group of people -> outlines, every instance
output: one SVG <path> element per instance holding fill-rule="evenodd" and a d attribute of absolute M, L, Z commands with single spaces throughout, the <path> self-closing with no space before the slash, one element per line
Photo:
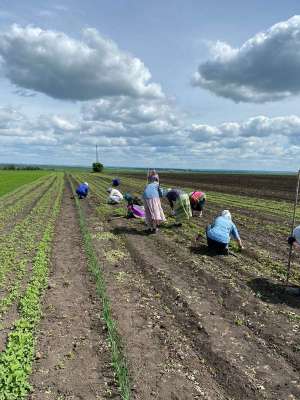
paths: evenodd
<path fill-rule="evenodd" d="M 155 170 L 150 170 L 147 177 L 148 182 L 144 190 L 143 196 L 145 209 L 145 218 L 148 228 L 148 233 L 156 233 L 160 224 L 166 220 L 160 199 L 164 197 L 169 203 L 176 220 L 175 226 L 181 226 L 184 220 L 190 219 L 197 210 L 202 217 L 203 210 L 206 200 L 206 193 L 199 191 L 194 191 L 189 194 L 180 189 L 175 188 L 165 189 L 161 188 L 159 182 L 159 177 Z M 210 249 L 222 254 L 228 254 L 228 246 L 231 238 L 235 239 L 240 249 L 244 248 L 236 226 L 232 221 L 231 215 L 228 210 L 224 210 L 212 223 L 206 227 L 207 244 Z M 195 239 L 199 240 L 200 236 Z"/>
<path fill-rule="evenodd" d="M 122 194 L 119 188 L 121 181 L 117 178 L 113 179 L 112 186 L 107 189 L 108 194 L 107 203 L 113 205 L 118 204 L 125 200 L 127 204 L 128 217 L 144 218 L 147 225 L 146 233 L 150 234 L 154 234 L 158 232 L 159 227 L 166 219 L 161 203 L 161 199 L 165 198 L 168 202 L 171 208 L 171 212 L 175 219 L 175 226 L 180 227 L 184 221 L 188 220 L 196 215 L 202 216 L 206 200 L 206 194 L 201 191 L 195 191 L 188 193 L 178 188 L 172 188 L 166 189 L 160 186 L 159 175 L 153 168 L 147 175 L 147 182 L 143 192 L 142 199 L 137 196 L 133 196 L 129 193 Z M 233 222 L 229 210 L 224 210 L 211 224 L 206 227 L 206 234 L 208 247 L 218 253 L 224 254 L 228 254 L 228 246 L 231 238 L 236 241 L 241 250 L 243 247 L 237 227 Z M 87 196 L 89 188 L 88 183 L 84 182 L 78 186 L 76 192 L 79 198 L 83 198 Z M 195 239 L 199 240 L 200 236 Z"/>

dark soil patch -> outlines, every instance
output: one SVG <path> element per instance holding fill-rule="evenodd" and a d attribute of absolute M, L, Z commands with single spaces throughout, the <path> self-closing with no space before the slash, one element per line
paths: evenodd
<path fill-rule="evenodd" d="M 211 173 L 207 174 L 203 173 L 187 173 L 159 172 L 161 182 L 178 187 L 193 187 L 207 191 L 215 191 L 223 193 L 235 194 L 268 199 L 273 200 L 282 200 L 293 201 L 295 195 L 296 175 L 265 175 L 261 174 L 257 175 L 253 174 L 229 174 Z M 145 180 L 145 173 L 124 173 L 118 171 L 119 175 Z"/>

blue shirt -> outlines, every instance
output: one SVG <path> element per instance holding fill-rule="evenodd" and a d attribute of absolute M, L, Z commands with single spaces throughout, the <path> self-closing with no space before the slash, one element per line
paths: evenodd
<path fill-rule="evenodd" d="M 211 239 L 221 243 L 228 244 L 231 236 L 235 239 L 239 239 L 239 234 L 237 229 L 234 223 L 229 219 L 223 216 L 218 216 L 212 224 L 208 226 L 207 231 L 207 237 Z"/>
<path fill-rule="evenodd" d="M 158 182 L 154 182 L 147 184 L 147 185 L 144 190 L 143 197 L 143 199 L 150 199 L 162 197 L 162 193 Z"/>
<path fill-rule="evenodd" d="M 87 194 L 89 189 L 88 190 L 88 186 L 82 183 L 82 184 L 79 185 L 76 191 L 78 193 L 86 195 Z"/>

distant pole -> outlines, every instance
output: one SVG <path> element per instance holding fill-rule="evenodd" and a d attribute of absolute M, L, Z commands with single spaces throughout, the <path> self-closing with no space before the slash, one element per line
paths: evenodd
<path fill-rule="evenodd" d="M 296 210 L 298 202 L 299 189 L 300 179 L 300 170 L 298 170 L 297 184 L 296 187 L 296 194 L 294 204 L 293 216 L 291 230 L 291 235 L 292 237 L 293 233 L 295 225 Z M 286 280 L 285 284 L 288 285 L 290 277 L 291 269 L 291 258 L 293 249 L 293 245 L 290 245 L 289 253 L 288 257 L 287 272 Z"/>
<path fill-rule="evenodd" d="M 98 149 L 98 145 L 96 145 L 96 162 L 99 163 Z"/>

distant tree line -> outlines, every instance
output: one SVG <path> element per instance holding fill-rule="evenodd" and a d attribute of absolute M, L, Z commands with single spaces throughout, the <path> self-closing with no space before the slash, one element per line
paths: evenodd
<path fill-rule="evenodd" d="M 5 165 L 0 167 L 0 169 L 5 170 L 11 170 L 15 171 L 19 170 L 22 171 L 27 170 L 32 171 L 41 170 L 43 169 L 37 166 L 17 166 L 13 164 L 10 165 Z"/>

